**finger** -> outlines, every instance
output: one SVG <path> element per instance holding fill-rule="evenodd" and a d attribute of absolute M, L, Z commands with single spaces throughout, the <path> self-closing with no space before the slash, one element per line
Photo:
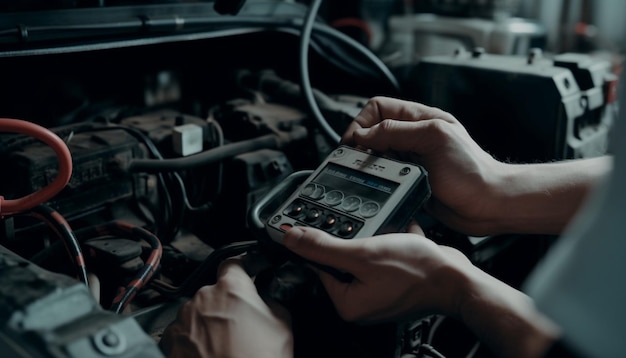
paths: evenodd
<path fill-rule="evenodd" d="M 287 248 L 304 258 L 320 264 L 332 267 L 340 270 L 354 273 L 354 270 L 358 268 L 359 245 L 356 240 L 346 240 L 334 237 L 319 229 L 300 227 L 294 227 L 285 234 L 284 239 L 284 243 Z"/>
<path fill-rule="evenodd" d="M 407 233 L 411 233 L 416 234 L 423 236 L 425 236 L 425 234 L 423 230 L 419 224 L 414 220 L 412 220 L 409 224 L 407 228 Z"/>
<path fill-rule="evenodd" d="M 428 119 L 439 118 L 448 121 L 455 121 L 454 117 L 448 113 L 436 107 L 430 107 L 416 102 L 400 100 L 400 99 L 379 96 L 372 98 L 355 118 L 342 137 L 342 143 L 350 145 L 354 145 L 353 134 L 356 130 L 363 128 L 369 128 L 386 119 L 392 119 L 402 121 L 418 121 Z"/>
<path fill-rule="evenodd" d="M 257 290 L 253 280 L 245 270 L 242 260 L 237 257 L 232 257 L 224 260 L 220 265 L 216 282 L 213 288 L 219 292 L 232 294 L 240 296 L 247 296 L 254 300 L 258 297 Z M 202 295 L 196 295 L 201 299 L 202 299 Z M 205 288 L 201 288 L 198 292 L 202 291 Z"/>
<path fill-rule="evenodd" d="M 246 271 L 243 264 L 241 257 L 237 256 L 238 257 L 230 257 L 221 262 L 218 268 L 217 276 L 218 280 L 225 276 L 232 277 L 241 277 L 246 279 L 251 280 L 249 275 Z"/>
<path fill-rule="evenodd" d="M 424 154 L 432 152 L 435 148 L 440 148 L 448 141 L 453 131 L 448 127 L 451 123 L 436 119 L 418 121 L 416 122 L 410 122 L 395 120 L 385 120 L 369 128 L 362 128 L 355 131 L 353 135 L 354 142 L 358 145 L 366 147 L 382 152 L 392 151 L 409 152 L 413 152 L 417 154 Z"/>

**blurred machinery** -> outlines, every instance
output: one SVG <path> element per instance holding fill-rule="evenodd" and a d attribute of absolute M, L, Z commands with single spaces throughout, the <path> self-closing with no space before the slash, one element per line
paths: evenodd
<path fill-rule="evenodd" d="M 478 143 L 499 159 L 516 162 L 534 162 L 599 156 L 607 152 L 610 131 L 617 114 L 616 96 L 617 78 L 609 61 L 584 54 L 568 53 L 544 58 L 540 50 L 531 51 L 528 56 L 512 56 L 488 54 L 481 47 L 470 51 L 457 51 L 455 55 L 425 57 L 412 71 L 412 87 L 407 90 L 411 96 L 426 104 L 446 109 L 461 121 Z"/>

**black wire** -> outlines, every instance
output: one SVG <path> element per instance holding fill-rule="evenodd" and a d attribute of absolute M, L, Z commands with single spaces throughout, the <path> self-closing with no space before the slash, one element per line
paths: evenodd
<path fill-rule="evenodd" d="M 286 19 L 281 22 L 276 19 L 271 19 L 240 16 L 235 17 L 201 18 L 185 18 L 175 17 L 158 20 L 160 25 L 175 29 L 177 22 L 184 20 L 185 25 L 226 25 L 242 27 L 249 26 L 265 26 L 260 29 L 250 29 L 250 31 L 265 31 L 272 30 L 286 32 L 284 28 L 297 29 L 302 27 L 299 19 Z M 326 25 L 312 24 L 314 30 L 336 39 L 352 48 L 371 62 L 376 68 L 389 82 L 398 93 L 401 89 L 398 80 L 383 61 L 368 48 L 359 42 L 339 31 Z M 112 29 L 123 30 L 128 29 L 136 33 L 139 30 L 146 30 L 144 21 L 139 19 L 135 21 L 122 23 L 118 27 L 113 24 L 68 25 L 52 26 L 28 27 L 28 33 L 52 31 L 72 31 L 81 29 L 81 25 L 90 30 L 99 29 L 105 30 Z M 19 29 L 15 28 L 0 30 L 0 36 L 19 36 Z M 221 36 L 230 36 L 239 35 L 244 32 L 234 32 L 222 31 Z M 331 63 L 339 64 L 337 60 L 343 56 L 326 56 Z M 353 64 L 348 63 L 340 67 L 349 70 L 353 69 Z M 135 24 L 134 27 L 128 24 Z"/>
<path fill-rule="evenodd" d="M 314 30 L 329 36 L 334 37 L 347 44 L 366 58 L 376 67 L 398 94 L 402 92 L 401 86 L 397 78 L 385 63 L 374 53 L 371 50 L 352 38 L 337 30 L 326 26 L 314 26 Z M 344 67 L 350 67 L 354 65 L 350 60 Z M 339 59 L 346 58 L 343 56 L 339 56 Z"/>
<path fill-rule="evenodd" d="M 362 44 L 341 32 L 333 28 L 319 24 L 314 24 L 312 34 L 318 37 L 311 36 L 311 40 L 310 47 L 316 50 L 325 60 L 344 71 L 353 75 L 366 75 L 371 76 L 373 70 L 358 65 L 350 56 L 345 53 L 341 53 L 337 54 L 338 48 L 322 41 L 323 36 L 336 39 L 355 50 L 361 55 L 366 58 L 393 88 L 397 95 L 402 93 L 401 86 L 396 77 L 383 60 Z M 296 35 L 300 35 L 301 31 L 291 28 L 274 27 L 273 30 Z M 327 49 L 334 53 L 334 56 L 329 54 Z"/>
<path fill-rule="evenodd" d="M 230 257 L 233 257 L 248 252 L 256 251 L 260 244 L 255 240 L 250 241 L 234 242 L 218 248 L 209 254 L 205 259 L 188 277 L 180 286 L 161 285 L 154 281 L 150 283 L 150 287 L 164 296 L 168 298 L 175 298 L 183 296 L 190 297 L 201 287 L 204 285 L 214 284 L 217 279 L 217 270 L 221 262 Z"/>
<path fill-rule="evenodd" d="M 77 278 L 89 288 L 89 282 L 83 253 L 77 237 L 65 219 L 55 210 L 44 204 L 40 204 L 29 211 L 25 213 L 25 215 L 32 216 L 46 223 L 64 243 L 69 255 L 77 270 Z"/>
<path fill-rule="evenodd" d="M 261 215 L 263 210 L 270 205 L 273 200 L 286 192 L 291 193 L 296 186 L 300 184 L 313 173 L 313 170 L 302 170 L 291 174 L 286 178 L 272 188 L 272 189 L 256 202 L 254 206 L 250 209 L 248 220 L 254 230 L 258 232 L 265 230 L 265 222 L 263 222 Z"/>
<path fill-rule="evenodd" d="M 157 173 L 157 180 L 164 199 L 166 203 L 165 207 L 165 217 L 163 221 L 165 223 L 169 223 L 171 227 L 166 226 L 157 232 L 157 235 L 162 237 L 165 235 L 160 231 L 166 231 L 165 238 L 173 238 L 176 234 L 181 221 L 182 221 L 182 212 L 179 211 L 180 218 L 176 222 L 172 218 L 174 215 L 173 202 L 168 185 L 162 173 Z M 119 125 L 110 125 L 108 126 L 92 128 L 99 131 L 108 130 L 123 130 L 132 135 L 143 143 L 154 158 L 162 160 L 163 156 L 162 155 L 154 143 L 149 137 L 139 130 L 135 128 Z"/>
<path fill-rule="evenodd" d="M 111 309 L 117 314 L 121 313 L 130 302 L 138 291 L 147 284 L 158 267 L 162 254 L 162 247 L 158 238 L 148 231 L 140 227 L 132 227 L 132 233 L 149 244 L 152 251 L 151 256 L 154 256 L 152 262 L 147 262 L 137 276 L 133 280 L 133 282 L 141 282 L 133 284 L 131 281 L 131 286 L 125 291 L 119 302 L 116 302 Z"/>
<path fill-rule="evenodd" d="M 277 148 L 280 144 L 280 138 L 274 134 L 269 134 L 256 138 L 232 143 L 228 144 L 186 157 L 157 160 L 144 159 L 144 160 L 135 159 L 130 161 L 126 170 L 129 172 L 149 172 L 147 173 L 178 171 L 208 165 L 236 155 L 249 152 L 254 150 L 266 148 Z"/>
<path fill-rule="evenodd" d="M 183 220 L 185 210 L 194 211 L 202 211 L 211 208 L 211 203 L 206 203 L 195 206 L 190 201 L 185 184 L 179 173 L 175 172 L 167 173 L 170 180 L 176 183 L 181 195 L 182 207 L 178 219 L 172 229 L 171 236 L 172 238 L 176 233 L 177 229 L 181 224 Z M 154 143 L 149 137 L 139 130 L 135 128 L 118 125 L 119 126 L 109 126 L 103 128 L 118 129 L 122 129 L 127 131 L 142 141 L 147 147 L 153 157 L 160 161 L 166 161 Z M 158 173 L 159 181 L 163 189 L 169 209 L 173 207 L 170 193 L 163 177 L 163 173 Z M 214 123 L 214 127 L 217 131 L 221 131 L 217 123 Z M 220 138 L 219 145 L 223 144 L 223 140 Z M 221 182 L 221 169 L 218 180 Z M 173 209 L 170 209 L 170 213 L 172 213 Z"/>
<path fill-rule="evenodd" d="M 174 173 L 173 177 L 178 183 L 180 188 L 181 194 L 181 195 L 185 209 L 186 209 L 190 211 L 200 211 L 208 209 L 211 207 L 211 204 L 209 203 L 202 204 L 198 206 L 194 206 L 190 203 L 184 182 L 183 183 L 182 179 L 178 173 Z"/>
<path fill-rule="evenodd" d="M 427 344 L 421 344 L 420 347 L 420 351 L 424 349 L 424 352 L 421 352 L 426 356 L 427 356 L 435 358 L 446 358 L 445 356 L 438 351 L 432 346 Z"/>
<path fill-rule="evenodd" d="M 141 227 L 122 221 L 114 221 L 93 226 L 80 230 L 80 233 L 84 240 L 110 236 L 127 238 L 136 241 L 142 240 L 150 246 L 151 252 L 144 265 L 133 278 L 114 298 L 110 310 L 118 314 L 122 312 L 140 290 L 148 283 L 159 266 L 162 255 L 162 245 L 158 237 L 151 232 Z"/>
<path fill-rule="evenodd" d="M 309 8 L 303 24 L 300 36 L 300 44 L 299 51 L 301 86 L 303 96 L 317 122 L 330 140 L 335 144 L 339 144 L 341 137 L 330 125 L 323 115 L 315 99 L 309 75 L 308 56 L 308 51 L 311 41 L 311 36 L 317 14 L 323 0 L 313 0 Z M 401 91 L 400 85 L 395 77 L 384 63 L 375 55 L 369 50 L 363 51 L 362 45 L 348 36 L 338 31 L 335 35 L 351 45 L 352 47 L 357 49 L 376 65 L 390 82 L 399 94 Z M 320 27 L 322 29 L 328 33 L 328 28 Z"/>

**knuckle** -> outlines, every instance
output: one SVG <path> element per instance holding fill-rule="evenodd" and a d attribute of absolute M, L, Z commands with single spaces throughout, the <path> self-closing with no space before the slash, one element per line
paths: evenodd
<path fill-rule="evenodd" d="M 376 96 L 369 98 L 364 108 L 370 113 L 373 114 L 380 114 L 381 112 L 381 108 L 385 107 L 386 103 L 390 102 L 389 101 L 389 98 L 382 96 Z"/>
<path fill-rule="evenodd" d="M 367 105 L 378 106 L 382 103 L 380 102 L 384 102 L 385 98 L 384 96 L 373 96 L 368 100 Z"/>
<path fill-rule="evenodd" d="M 216 286 L 220 288 L 219 289 L 224 291 L 226 292 L 230 292 L 238 290 L 243 284 L 244 283 L 241 277 L 240 277 L 233 275 L 225 275 L 220 278 L 216 284 Z"/>
<path fill-rule="evenodd" d="M 298 240 L 297 243 L 302 246 L 313 247 L 317 247 L 322 246 L 327 238 L 327 234 L 325 232 L 318 230 L 312 230 L 304 229 L 303 239 L 304 237 L 307 240 Z"/>
<path fill-rule="evenodd" d="M 384 246 L 380 246 L 380 238 L 372 237 L 373 238 L 363 239 L 359 242 L 362 244 L 355 248 L 355 252 L 357 257 L 366 262 L 377 262 L 383 259 L 388 258 L 387 253 Z"/>
<path fill-rule="evenodd" d="M 198 289 L 192 300 L 186 302 L 185 305 L 190 307 L 193 305 L 193 301 L 202 300 L 206 298 L 211 296 L 213 291 L 214 287 L 209 285 L 205 285 Z"/>
<path fill-rule="evenodd" d="M 442 119 L 446 120 L 450 122 L 456 123 L 457 121 L 456 117 L 454 117 L 451 113 L 444 111 L 442 111 Z"/>
<path fill-rule="evenodd" d="M 384 132 L 388 132 L 394 128 L 395 126 L 395 121 L 391 119 L 385 119 L 381 121 L 378 126 L 378 130 L 384 133 Z"/>
<path fill-rule="evenodd" d="M 428 132 L 430 137 L 431 135 L 434 140 L 440 140 L 450 136 L 450 128 L 449 123 L 442 120 L 434 120 L 426 122 L 425 128 Z"/>

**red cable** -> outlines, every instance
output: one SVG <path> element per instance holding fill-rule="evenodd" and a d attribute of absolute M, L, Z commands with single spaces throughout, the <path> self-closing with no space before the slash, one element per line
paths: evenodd
<path fill-rule="evenodd" d="M 59 167 L 58 174 L 54 181 L 44 188 L 19 199 L 11 200 L 4 200 L 3 196 L 0 196 L 0 218 L 6 216 L 26 211 L 46 202 L 60 192 L 68 183 L 72 174 L 72 159 L 71 154 L 66 144 L 53 132 L 39 125 L 26 121 L 14 119 L 0 118 L 0 132 L 10 132 L 28 135 L 37 139 L 50 146 L 56 154 L 59 160 Z"/>
<path fill-rule="evenodd" d="M 151 252 L 143 267 L 127 285 L 119 288 L 117 293 L 112 302 L 110 309 L 114 312 L 120 314 L 126 308 L 136 295 L 151 279 L 153 275 L 158 268 L 162 255 L 162 246 L 160 240 L 152 233 L 144 228 L 121 221 L 115 221 L 90 227 L 82 231 L 81 235 L 92 238 L 108 236 L 127 237 L 133 240 L 141 239 L 150 245 Z"/>
<path fill-rule="evenodd" d="M 69 224 L 62 215 L 53 209 L 45 205 L 39 205 L 29 211 L 24 213 L 24 215 L 30 216 L 42 221 L 56 234 L 58 238 L 62 240 L 69 255 L 77 270 L 77 279 L 89 287 L 89 283 L 85 260 L 80 244 Z"/>
<path fill-rule="evenodd" d="M 369 25 L 365 20 L 358 18 L 341 18 L 333 21 L 330 25 L 335 28 L 348 27 L 354 27 L 360 29 L 366 36 L 369 44 L 371 43 L 373 36 L 372 30 Z"/>

